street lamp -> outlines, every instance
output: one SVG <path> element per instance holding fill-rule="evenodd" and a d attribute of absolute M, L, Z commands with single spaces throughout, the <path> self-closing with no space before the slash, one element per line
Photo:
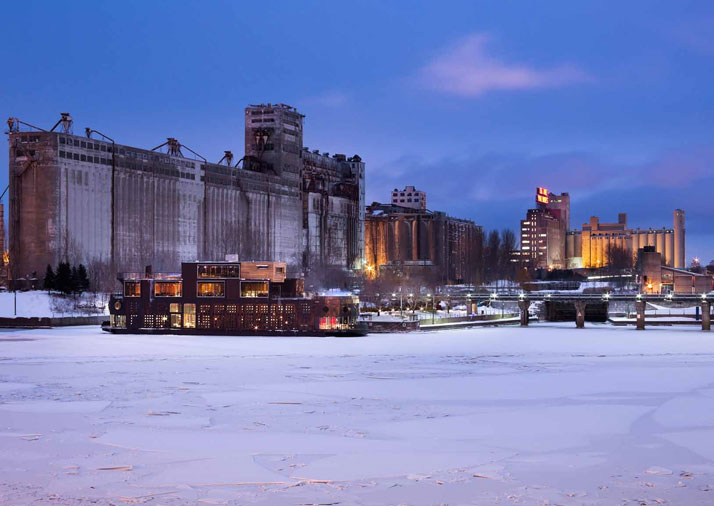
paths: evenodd
<path fill-rule="evenodd" d="M 432 321 L 432 325 L 434 324 L 435 314 L 435 307 L 434 296 L 431 294 L 427 294 L 427 298 L 431 298 L 431 303 Z"/>

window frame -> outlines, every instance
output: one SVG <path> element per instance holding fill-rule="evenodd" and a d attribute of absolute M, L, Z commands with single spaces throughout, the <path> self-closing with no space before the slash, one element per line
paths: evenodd
<path fill-rule="evenodd" d="M 213 280 L 197 280 L 196 285 L 196 293 L 198 298 L 225 298 L 225 281 L 221 280 L 211 279 Z M 218 285 L 222 286 L 222 291 L 221 295 L 201 295 L 199 285 L 206 284 Z"/>
<path fill-rule="evenodd" d="M 163 281 L 165 280 L 160 281 L 158 280 L 154 282 L 154 297 L 161 298 L 177 298 L 182 297 L 182 285 L 183 285 L 182 281 Z M 179 290 L 177 295 L 158 295 L 158 286 L 163 284 L 172 285 L 179 284 Z"/>
<path fill-rule="evenodd" d="M 141 293 L 142 292 L 141 287 L 141 281 L 124 281 L 124 285 L 123 289 L 124 297 L 133 298 L 139 298 L 142 296 Z M 127 293 L 127 286 L 130 285 L 138 286 L 138 294 L 131 294 Z"/>
<path fill-rule="evenodd" d="M 269 297 L 270 291 L 270 282 L 267 280 L 241 280 L 240 285 L 240 297 L 248 299 L 264 299 Z M 266 288 L 264 293 L 265 295 L 248 296 L 243 293 L 245 293 L 243 287 L 246 284 L 264 284 Z"/>

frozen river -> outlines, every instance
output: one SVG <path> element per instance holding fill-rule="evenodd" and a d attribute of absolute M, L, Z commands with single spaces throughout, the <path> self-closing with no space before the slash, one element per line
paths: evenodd
<path fill-rule="evenodd" d="M 93 327 L 0 332 L 0 504 L 245 504 L 284 505 L 303 504 L 358 505 L 400 504 L 643 505 L 667 504 L 714 505 L 714 335 L 695 328 L 650 328 L 644 332 L 596 324 L 579 331 L 571 323 L 373 336 L 352 339 L 318 338 L 173 337 L 110 336 Z"/>

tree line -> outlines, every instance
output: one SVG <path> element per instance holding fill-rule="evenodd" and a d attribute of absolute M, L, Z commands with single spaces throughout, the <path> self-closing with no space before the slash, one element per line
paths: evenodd
<path fill-rule="evenodd" d="M 484 279 L 487 283 L 499 280 L 513 280 L 516 276 L 517 269 L 518 265 L 512 261 L 513 256 L 513 252 L 516 248 L 516 238 L 514 232 L 508 228 L 501 231 L 492 230 L 487 234 L 483 250 Z"/>
<path fill-rule="evenodd" d="M 90 285 L 87 269 L 83 264 L 76 265 L 71 265 L 67 262 L 60 262 L 57 267 L 56 272 L 48 263 L 43 284 L 44 289 L 49 291 L 53 290 L 67 294 L 74 293 L 82 293 L 88 290 Z"/>

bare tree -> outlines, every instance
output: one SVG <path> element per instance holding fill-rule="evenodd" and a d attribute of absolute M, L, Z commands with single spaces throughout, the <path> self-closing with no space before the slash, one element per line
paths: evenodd
<path fill-rule="evenodd" d="M 484 252 L 485 280 L 488 282 L 497 280 L 500 276 L 499 261 L 501 250 L 501 238 L 499 232 L 496 230 L 491 230 L 488 235 Z"/>
<path fill-rule="evenodd" d="M 610 270 L 615 271 L 619 271 L 633 268 L 633 260 L 632 253 L 626 248 L 614 245 L 609 245 L 606 250 L 607 264 Z"/>
<path fill-rule="evenodd" d="M 501 233 L 501 244 L 499 250 L 499 256 L 498 260 L 499 266 L 499 273 L 501 278 L 509 280 L 513 280 L 515 276 L 515 267 L 513 262 L 511 261 L 513 252 L 516 246 L 516 241 L 514 232 L 509 229 L 504 229 Z"/>

